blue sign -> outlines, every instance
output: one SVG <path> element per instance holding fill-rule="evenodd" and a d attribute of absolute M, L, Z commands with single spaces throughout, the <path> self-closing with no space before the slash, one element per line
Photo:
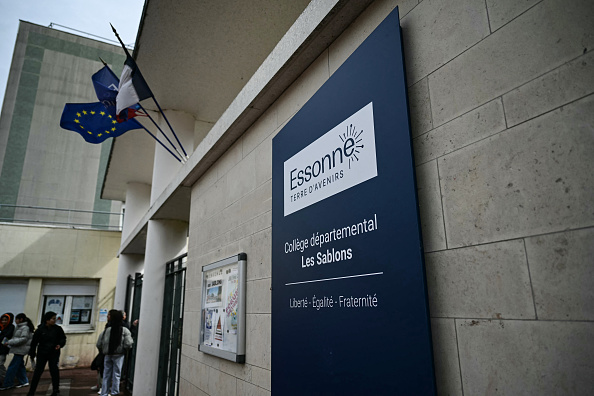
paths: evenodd
<path fill-rule="evenodd" d="M 398 11 L 394 10 L 303 107 L 273 140 L 272 211 L 272 395 L 431 395 L 436 394 L 424 265 L 408 112 L 404 66 Z"/>

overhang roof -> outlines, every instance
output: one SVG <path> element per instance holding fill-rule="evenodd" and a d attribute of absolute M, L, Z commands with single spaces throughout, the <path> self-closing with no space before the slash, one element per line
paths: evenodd
<path fill-rule="evenodd" d="M 136 60 L 145 78 L 163 110 L 172 109 L 192 114 L 195 119 L 212 123 L 216 122 L 271 51 L 308 4 L 310 0 L 241 0 L 215 1 L 179 0 L 174 3 L 157 0 L 146 0 L 134 52 Z M 154 141 L 144 132 L 137 131 L 115 139 L 102 192 L 102 198 L 125 201 L 126 183 L 135 181 L 151 184 L 154 148 Z M 157 110 L 151 99 L 143 101 L 143 106 L 152 110 Z"/>
<path fill-rule="evenodd" d="M 142 183 L 150 185 L 152 182 L 153 161 L 155 149 L 155 141 L 145 132 L 139 129 L 128 132 L 115 139 L 112 146 L 107 171 L 103 185 L 101 198 L 121 201 L 125 201 L 127 183 L 131 182 Z"/>
<path fill-rule="evenodd" d="M 179 110 L 192 114 L 196 119 L 215 123 L 308 4 L 310 0 L 238 0 L 212 1 L 180 0 L 173 3 L 167 1 L 147 0 L 135 50 L 137 62 L 163 108 Z"/>
<path fill-rule="evenodd" d="M 365 8 L 372 0 L 313 0 L 306 9 L 309 0 L 238 0 L 223 2 L 180 0 L 173 6 L 161 0 L 147 0 L 136 43 L 135 57 L 145 77 L 163 109 L 183 110 L 191 114 L 198 120 L 215 124 L 162 194 L 154 200 L 149 211 L 122 246 L 121 253 L 128 253 L 127 246 L 135 245 L 149 219 L 161 217 L 163 213 L 175 214 L 172 204 L 180 205 L 178 189 L 189 188 L 227 149 L 291 84 Z M 103 188 L 103 198 L 125 200 L 125 182 L 138 182 L 123 175 L 122 169 L 137 168 L 138 177 L 152 177 L 153 156 L 129 155 L 136 147 L 138 132 L 131 139 L 123 139 L 124 135 L 115 139 Z M 190 213 L 188 200 L 182 212 Z M 150 108 L 148 100 L 142 103 Z M 178 214 L 174 218 L 186 215 Z"/>

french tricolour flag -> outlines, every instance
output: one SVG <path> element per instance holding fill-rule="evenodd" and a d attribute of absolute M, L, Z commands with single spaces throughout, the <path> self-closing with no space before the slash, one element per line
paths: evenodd
<path fill-rule="evenodd" d="M 141 73 L 136 63 L 132 57 L 128 55 L 123 68 L 119 84 L 118 93 L 116 99 L 116 113 L 118 114 L 128 108 L 135 105 L 141 101 L 148 98 L 153 97 L 153 94 Z"/>

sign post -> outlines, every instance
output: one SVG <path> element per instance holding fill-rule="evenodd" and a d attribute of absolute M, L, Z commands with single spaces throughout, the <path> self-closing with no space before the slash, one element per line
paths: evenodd
<path fill-rule="evenodd" d="M 404 67 L 398 11 L 394 10 L 304 106 L 273 140 L 272 215 L 272 393 L 286 395 L 361 395 L 400 394 L 435 395 L 434 372 L 423 256 L 410 132 Z"/>

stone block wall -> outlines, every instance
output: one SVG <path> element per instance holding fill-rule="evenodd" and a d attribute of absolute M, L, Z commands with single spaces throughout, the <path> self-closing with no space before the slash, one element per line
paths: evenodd
<path fill-rule="evenodd" d="M 587 394 L 594 386 L 589 374 L 593 368 L 594 348 L 593 298 L 594 264 L 594 181 L 592 173 L 594 142 L 594 65 L 592 56 L 594 3 L 586 1 L 434 1 L 424 0 L 402 19 L 410 89 L 413 139 L 422 222 L 438 387 L 440 394 Z M 435 40 L 449 51 L 421 54 L 415 44 L 425 47 L 423 40 Z M 449 6 L 476 11 L 466 23 L 462 21 L 463 14 L 442 19 Z M 437 9 L 441 9 L 435 20 L 427 19 Z M 468 33 L 456 26 L 457 22 L 468 26 Z M 435 65 L 429 69 L 417 65 Z"/>
<path fill-rule="evenodd" d="M 181 395 L 270 395 L 271 267 L 271 139 L 395 6 L 399 5 L 406 60 L 412 131 L 424 243 L 438 390 L 441 395 L 510 394 L 586 394 L 594 388 L 594 288 L 594 65 L 594 3 L 588 0 L 495 1 L 489 0 L 375 1 L 299 78 L 193 187 L 192 195 L 181 385 Z M 243 251 L 248 255 L 246 364 L 239 365 L 200 353 L 197 349 L 200 322 L 200 273 L 202 266 Z"/>

